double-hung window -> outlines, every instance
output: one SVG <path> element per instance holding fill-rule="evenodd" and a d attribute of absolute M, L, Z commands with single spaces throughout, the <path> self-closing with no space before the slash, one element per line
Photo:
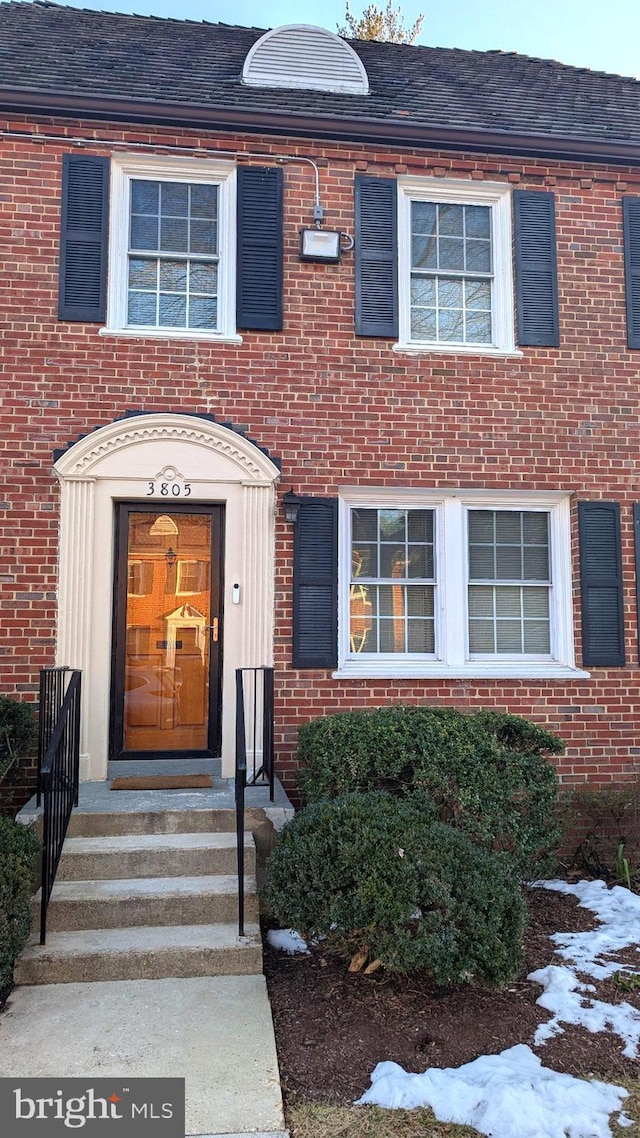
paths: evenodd
<path fill-rule="evenodd" d="M 504 184 L 451 182 L 441 179 L 402 178 L 399 182 L 399 259 L 400 347 L 489 352 L 515 352 L 513 307 L 510 188 Z"/>
<path fill-rule="evenodd" d="M 559 492 L 527 494 L 477 491 L 398 491 L 355 488 L 342 496 L 340 510 L 339 670 L 344 675 L 391 676 L 559 676 L 575 670 L 573 649 L 569 497 Z"/>
<path fill-rule="evenodd" d="M 233 165 L 225 162 L 123 156 L 112 163 L 110 238 L 109 296 L 107 329 L 135 334 L 222 338 L 235 336 L 235 173 Z"/>

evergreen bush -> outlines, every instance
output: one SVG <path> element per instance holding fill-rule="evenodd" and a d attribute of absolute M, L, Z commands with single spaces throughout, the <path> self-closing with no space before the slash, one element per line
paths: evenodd
<path fill-rule="evenodd" d="M 0 816 L 0 992 L 11 982 L 14 963 L 29 936 L 31 917 L 31 899 L 36 883 L 40 844 L 33 831 L 13 820 Z"/>
<path fill-rule="evenodd" d="M 426 817 L 418 800 L 370 790 L 322 800 L 303 808 L 283 829 L 267 864 L 266 901 L 281 925 L 294 927 L 311 939 L 323 938 L 328 949 L 352 955 L 362 951 L 370 960 L 379 959 L 388 970 L 402 973 L 424 969 L 440 986 L 474 977 L 502 984 L 516 974 L 522 960 L 521 941 L 525 911 L 518 884 L 499 858 L 477 847 L 459 830 Z"/>
<path fill-rule="evenodd" d="M 34 713 L 33 705 L 7 695 L 0 695 L 0 777 L 5 773 L 14 758 L 22 758 L 32 753 L 35 747 L 37 736 L 37 723 Z"/>
<path fill-rule="evenodd" d="M 299 781 L 305 802 L 311 803 L 358 790 L 378 789 L 401 795 L 421 793 L 428 815 L 463 831 L 477 846 L 502 853 L 515 874 L 526 880 L 549 871 L 560 836 L 555 810 L 558 787 L 557 775 L 548 755 L 562 753 L 563 743 L 556 735 L 521 717 L 493 711 L 464 713 L 451 708 L 392 706 L 373 710 L 346 712 L 314 720 L 300 728 L 298 749 Z"/>

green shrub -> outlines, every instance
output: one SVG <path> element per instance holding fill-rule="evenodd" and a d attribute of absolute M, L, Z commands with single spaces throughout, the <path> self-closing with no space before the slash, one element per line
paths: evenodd
<path fill-rule="evenodd" d="M 362 950 L 394 972 L 425 970 L 441 985 L 475 976 L 498 984 L 514 976 L 521 962 L 521 937 L 524 921 L 524 905 L 518 885 L 498 858 L 472 844 L 464 834 L 447 825 L 427 819 L 417 800 L 375 791 L 322 800 L 303 809 L 283 828 L 267 864 L 266 901 L 281 925 L 294 927 L 311 939 L 325 937 L 327 948 L 351 955 Z"/>
<path fill-rule="evenodd" d="M 35 746 L 37 737 L 37 724 L 34 714 L 33 705 L 6 695 L 0 695 L 0 777 L 5 773 L 14 758 L 19 758 L 31 754 Z"/>
<path fill-rule="evenodd" d="M 476 844 L 488 850 L 503 852 L 515 873 L 525 880 L 549 871 L 560 836 L 554 810 L 557 794 L 557 775 L 547 755 L 561 753 L 563 745 L 557 736 L 525 719 L 504 713 L 486 711 L 463 713 L 451 708 L 393 706 L 367 711 L 348 712 L 317 719 L 300 728 L 298 749 L 299 781 L 305 801 L 312 802 L 358 790 L 380 789 L 403 795 L 421 791 L 431 815 L 465 832 Z"/>
<path fill-rule="evenodd" d="M 0 991 L 11 981 L 14 963 L 29 936 L 31 915 L 31 898 L 36 882 L 40 844 L 33 832 L 21 824 L 0 815 Z"/>

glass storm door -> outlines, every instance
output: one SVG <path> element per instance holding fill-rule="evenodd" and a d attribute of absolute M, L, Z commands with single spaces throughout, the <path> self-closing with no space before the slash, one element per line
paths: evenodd
<path fill-rule="evenodd" d="M 221 644 L 221 506 L 172 507 L 143 510 L 140 504 L 118 506 L 115 606 L 115 638 L 111 752 L 113 758 L 180 757 L 218 753 Z"/>

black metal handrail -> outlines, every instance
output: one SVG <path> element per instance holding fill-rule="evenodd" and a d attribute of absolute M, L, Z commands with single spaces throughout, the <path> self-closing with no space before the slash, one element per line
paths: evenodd
<path fill-rule="evenodd" d="M 72 809 L 78 804 L 80 723 L 81 672 L 66 668 L 42 670 L 40 684 L 41 697 L 40 712 L 41 719 L 38 762 L 38 802 L 43 801 L 43 842 L 41 898 L 40 942 L 44 945 L 46 937 L 47 910 Z"/>
<path fill-rule="evenodd" d="M 236 744 L 235 791 L 238 889 L 238 921 L 239 935 L 244 937 L 244 875 L 245 787 L 269 786 L 270 801 L 274 802 L 274 669 L 270 667 L 236 668 Z M 247 758 L 249 752 L 251 762 L 251 773 L 249 777 Z"/>

